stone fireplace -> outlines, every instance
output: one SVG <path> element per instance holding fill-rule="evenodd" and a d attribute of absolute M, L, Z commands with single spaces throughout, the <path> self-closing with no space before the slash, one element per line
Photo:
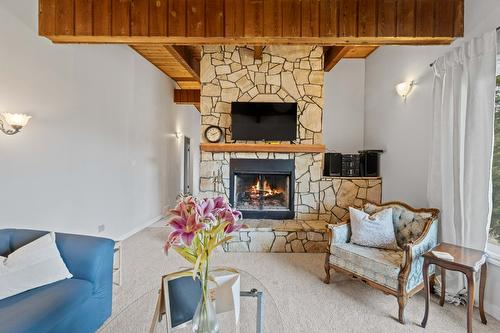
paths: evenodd
<path fill-rule="evenodd" d="M 359 207 L 367 200 L 381 202 L 381 178 L 322 177 L 323 153 L 315 150 L 305 151 L 299 148 L 306 146 L 321 146 L 323 142 L 323 115 L 324 93 L 323 48 L 319 46 L 266 46 L 263 50 L 261 59 L 255 59 L 253 47 L 247 46 L 204 46 L 200 65 L 201 93 L 200 107 L 201 115 L 200 196 L 225 196 L 233 206 L 243 211 L 245 222 L 249 228 L 236 233 L 233 239 L 224 246 L 225 251 L 295 252 L 324 252 L 327 243 L 326 224 L 347 221 L 349 205 Z M 231 103 L 236 101 L 243 102 L 286 102 L 297 103 L 297 138 L 293 144 L 282 142 L 233 141 L 231 134 Z M 203 134 L 209 126 L 220 126 L 224 139 L 218 144 L 208 144 Z M 289 151 L 258 150 L 265 148 L 287 144 L 291 147 Z"/>
<path fill-rule="evenodd" d="M 294 190 L 295 178 L 294 173 L 295 165 L 293 160 L 270 160 L 248 159 L 232 159 L 230 162 L 230 194 L 229 199 L 232 206 L 241 211 L 246 218 L 289 219 L 294 218 Z"/>

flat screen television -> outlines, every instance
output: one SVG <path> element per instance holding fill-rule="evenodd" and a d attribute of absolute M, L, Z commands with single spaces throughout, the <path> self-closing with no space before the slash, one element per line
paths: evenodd
<path fill-rule="evenodd" d="M 297 123 L 297 103 L 283 103 L 261 102 L 232 102 L 231 108 L 232 118 L 232 140 L 247 140 L 258 141 L 262 140 L 271 141 L 292 141 L 296 139 Z"/>

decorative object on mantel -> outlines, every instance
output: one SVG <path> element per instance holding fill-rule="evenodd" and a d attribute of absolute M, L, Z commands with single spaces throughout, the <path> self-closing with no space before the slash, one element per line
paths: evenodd
<path fill-rule="evenodd" d="M 29 121 L 32 117 L 25 114 L 2 113 L 0 117 L 0 129 L 4 134 L 9 135 L 13 135 L 17 133 L 28 124 Z M 6 123 L 10 128 L 4 128 Z"/>
<path fill-rule="evenodd" d="M 416 83 L 412 80 L 413 81 L 407 81 L 396 85 L 396 90 L 399 96 L 406 102 L 407 98 L 411 93 L 415 84 Z"/>
<path fill-rule="evenodd" d="M 169 235 L 164 247 L 166 254 L 171 247 L 184 258 L 193 265 L 193 269 L 182 272 L 183 276 L 191 276 L 200 280 L 202 289 L 202 295 L 193 318 L 193 331 L 200 333 L 216 333 L 219 329 L 214 305 L 210 298 L 208 285 L 208 281 L 213 279 L 210 273 L 210 256 L 214 249 L 231 239 L 231 233 L 245 227 L 238 222 L 241 217 L 241 213 L 231 208 L 222 196 L 211 199 L 203 199 L 199 200 L 192 197 L 185 197 L 179 201 L 175 209 L 170 211 L 174 216 L 167 222 L 173 229 Z"/>
<path fill-rule="evenodd" d="M 205 139 L 211 143 L 216 143 L 220 142 L 223 136 L 223 133 L 221 128 L 217 126 L 208 126 L 204 133 Z"/>

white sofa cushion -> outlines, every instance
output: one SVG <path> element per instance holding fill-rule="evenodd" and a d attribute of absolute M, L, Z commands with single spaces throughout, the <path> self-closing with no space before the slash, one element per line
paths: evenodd
<path fill-rule="evenodd" d="M 399 250 L 395 235 L 392 216 L 392 208 L 388 208 L 371 215 L 357 209 L 350 207 L 351 234 L 351 243 L 366 246 L 383 249 L 395 250 Z"/>
<path fill-rule="evenodd" d="M 71 277 L 73 276 L 68 270 L 55 243 L 55 233 L 49 233 L 16 250 L 6 258 L 0 256 L 0 300 L 23 292 L 35 288 Z"/>

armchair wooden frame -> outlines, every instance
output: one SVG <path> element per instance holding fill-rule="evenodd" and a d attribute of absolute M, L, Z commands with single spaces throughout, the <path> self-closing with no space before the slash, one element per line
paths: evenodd
<path fill-rule="evenodd" d="M 421 235 L 415 240 L 406 244 L 404 248 L 403 261 L 398 278 L 398 289 L 393 289 L 383 285 L 330 263 L 329 259 L 331 243 L 333 238 L 333 231 L 329 228 L 327 229 L 328 237 L 328 243 L 326 251 L 325 262 L 324 266 L 326 274 L 324 281 L 325 285 L 330 283 L 330 270 L 333 269 L 334 271 L 348 275 L 353 279 L 358 280 L 374 288 L 382 291 L 383 293 L 395 296 L 397 298 L 399 307 L 398 318 L 400 323 L 405 324 L 406 320 L 404 311 L 410 297 L 417 293 L 424 288 L 424 282 L 420 283 L 410 291 L 406 291 L 406 286 L 409 276 L 413 259 L 412 254 L 412 248 L 422 242 L 427 235 L 433 223 L 439 216 L 439 209 L 427 208 L 416 209 L 402 202 L 396 201 L 387 202 L 380 204 L 367 201 L 367 202 L 380 207 L 395 205 L 399 205 L 415 213 L 430 213 L 431 215 L 426 223 Z M 434 283 L 434 273 L 430 277 L 431 291 Z M 334 226 L 339 226 L 350 223 L 350 221 L 340 223 Z"/>

